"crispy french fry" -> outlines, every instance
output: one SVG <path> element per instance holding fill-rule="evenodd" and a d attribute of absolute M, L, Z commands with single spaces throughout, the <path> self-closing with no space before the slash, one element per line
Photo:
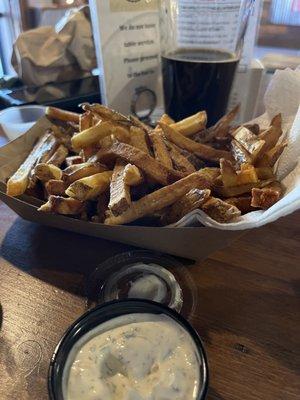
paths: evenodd
<path fill-rule="evenodd" d="M 272 183 L 272 179 L 268 180 L 262 181 L 260 181 L 231 187 L 217 186 L 214 187 L 214 191 L 219 195 L 226 198 L 234 197 L 248 193 L 250 193 L 253 188 L 261 188 L 268 185 L 268 184 Z"/>
<path fill-rule="evenodd" d="M 80 164 L 84 162 L 81 156 L 79 155 L 75 156 L 72 156 L 66 157 L 66 163 L 67 167 L 72 166 L 70 165 Z"/>
<path fill-rule="evenodd" d="M 218 137 L 218 138 L 225 137 L 229 134 L 230 130 L 229 129 L 231 123 L 234 119 L 238 113 L 240 108 L 240 105 L 236 105 L 230 112 L 224 116 L 213 126 L 208 129 L 206 134 L 202 139 L 202 143 L 207 143 Z"/>
<path fill-rule="evenodd" d="M 56 195 L 63 196 L 65 193 L 66 186 L 64 181 L 51 179 L 45 183 L 45 188 L 48 196 L 52 195 Z"/>
<path fill-rule="evenodd" d="M 147 175 L 157 182 L 163 185 L 167 185 L 181 178 L 184 175 L 180 172 L 166 167 L 162 164 L 146 153 L 130 145 L 118 142 L 115 142 L 110 148 L 106 149 L 101 149 L 97 154 L 98 160 L 105 163 L 113 161 L 118 158 L 121 158 L 126 161 L 137 166 L 139 168 Z"/>
<path fill-rule="evenodd" d="M 46 113 L 45 111 L 46 116 L 52 119 L 57 119 L 63 121 L 70 121 L 78 124 L 79 122 L 80 114 L 57 108 L 48 106 L 46 109 Z"/>
<path fill-rule="evenodd" d="M 35 176 L 42 182 L 46 182 L 50 180 L 50 179 L 61 180 L 63 174 L 61 169 L 54 165 L 52 164 L 40 163 L 35 166 L 34 171 Z"/>
<path fill-rule="evenodd" d="M 256 124 L 245 124 L 244 126 L 248 129 L 253 133 L 258 136 L 260 133 L 260 129 L 259 125 L 255 123 Z"/>
<path fill-rule="evenodd" d="M 85 130 L 93 126 L 93 115 L 91 111 L 86 111 L 86 112 L 80 115 L 79 120 L 79 130 L 80 132 Z"/>
<path fill-rule="evenodd" d="M 271 149 L 266 152 L 261 159 L 258 160 L 256 164 L 258 167 L 262 167 L 266 166 L 273 167 L 287 145 L 287 142 L 284 142 L 277 145 Z"/>
<path fill-rule="evenodd" d="M 212 182 L 207 171 L 210 168 L 205 168 L 188 176 L 168 186 L 162 188 L 145 196 L 136 202 L 132 202 L 126 211 L 122 214 L 118 216 L 110 216 L 103 222 L 106 224 L 116 225 L 117 224 L 125 224 L 136 220 L 144 216 L 149 215 L 170 205 L 177 201 L 189 191 L 194 188 L 201 189 L 212 187 Z"/>
<path fill-rule="evenodd" d="M 37 143 L 29 154 L 25 160 L 14 174 L 9 179 L 7 183 L 7 195 L 13 196 L 17 196 L 23 194 L 28 186 L 30 174 L 36 163 L 41 160 L 45 160 L 45 162 L 51 157 L 57 147 L 57 141 L 53 135 L 49 132 L 41 136 Z"/>
<path fill-rule="evenodd" d="M 82 201 L 94 199 L 99 195 L 107 190 L 109 186 L 111 177 L 112 175 L 112 171 L 104 171 L 106 172 L 101 172 L 78 180 L 72 183 L 64 192 L 70 197 Z"/>
<path fill-rule="evenodd" d="M 256 167 L 255 169 L 258 179 L 261 180 L 274 179 L 275 181 L 275 177 L 273 171 L 271 167 L 265 166 L 267 167 Z"/>
<path fill-rule="evenodd" d="M 131 126 L 130 129 L 130 144 L 138 149 L 143 151 L 148 154 L 150 154 L 149 148 L 147 142 L 145 133 L 141 128 L 133 126 Z"/>
<path fill-rule="evenodd" d="M 165 141 L 168 150 L 170 154 L 171 159 L 176 169 L 184 173 L 190 174 L 196 171 L 196 169 L 192 163 L 188 160 L 188 158 L 183 155 L 179 150 L 177 146 L 170 142 L 166 140 Z"/>
<path fill-rule="evenodd" d="M 135 186 L 140 184 L 144 181 L 143 176 L 140 170 L 134 165 L 130 164 L 126 164 L 125 168 L 124 169 L 124 181 L 126 185 L 131 186 Z"/>
<path fill-rule="evenodd" d="M 241 211 L 237 207 L 226 202 L 218 198 L 212 197 L 205 202 L 201 205 L 201 209 L 213 219 L 221 223 L 226 223 L 231 222 L 237 219 L 241 215 Z"/>
<path fill-rule="evenodd" d="M 258 179 L 255 168 L 249 164 L 241 164 L 241 168 L 240 171 L 236 171 L 229 160 L 220 160 L 221 176 L 224 187 L 232 187 L 245 184 L 252 183 L 257 183 Z"/>
<path fill-rule="evenodd" d="M 145 132 L 143 133 L 150 134 L 152 132 L 152 128 L 141 121 L 137 118 L 131 115 L 129 118 L 132 124 L 137 127 L 140 128 Z"/>
<path fill-rule="evenodd" d="M 81 157 L 83 161 L 81 162 L 85 162 L 89 161 L 90 158 L 97 153 L 100 147 L 98 144 L 94 144 L 89 146 L 88 146 L 80 150 L 79 154 Z"/>
<path fill-rule="evenodd" d="M 39 211 L 59 214 L 68 215 L 75 215 L 79 214 L 84 210 L 85 204 L 84 202 L 71 198 L 67 198 L 58 196 L 50 195 L 47 203 L 43 204 L 38 210 Z"/>
<path fill-rule="evenodd" d="M 115 132 L 117 128 L 109 121 L 100 121 L 98 124 L 87 129 L 74 135 L 71 140 L 72 145 L 75 150 L 81 149 L 98 143 L 100 139 Z"/>
<path fill-rule="evenodd" d="M 278 182 L 273 182 L 273 183 L 265 187 L 260 189 L 258 188 L 253 188 L 252 191 L 252 195 L 251 206 L 257 208 L 265 209 L 269 208 L 277 202 L 281 197 L 283 193 L 283 189 L 280 183 Z"/>
<path fill-rule="evenodd" d="M 103 138 L 99 141 L 100 148 L 107 148 L 111 147 L 115 140 L 113 136 L 114 135 L 111 135 L 107 136 Z"/>
<path fill-rule="evenodd" d="M 232 135 L 238 143 L 246 149 L 250 154 L 253 161 L 259 156 L 263 149 L 265 145 L 265 140 L 262 140 L 260 136 L 258 137 L 254 134 L 248 129 L 246 127 L 242 126 L 233 132 Z"/>
<path fill-rule="evenodd" d="M 231 142 L 231 148 L 232 154 L 236 162 L 240 164 L 243 163 L 249 163 L 251 164 L 253 160 L 252 159 L 250 153 L 238 142 L 234 139 Z"/>
<path fill-rule="evenodd" d="M 75 181 L 80 179 L 86 177 L 93 175 L 97 173 L 103 172 L 107 170 L 107 167 L 103 165 L 98 162 L 85 162 L 87 163 L 78 164 L 70 165 L 72 166 L 66 168 L 63 172 L 63 179 L 66 184 L 69 185 Z"/>
<path fill-rule="evenodd" d="M 124 126 L 130 126 L 131 124 L 130 119 L 125 116 L 122 114 L 114 110 L 103 105 L 97 103 L 93 104 L 84 103 L 85 104 L 82 104 L 82 109 L 91 111 L 97 114 L 104 120 L 109 120 L 114 122 L 115 123 L 120 124 Z"/>
<path fill-rule="evenodd" d="M 130 187 L 126 184 L 124 179 L 126 163 L 122 160 L 118 159 L 115 164 L 112 176 L 110 187 L 110 199 L 108 207 L 111 210 L 112 214 L 116 216 L 121 214 L 128 209 L 131 202 Z"/>
<path fill-rule="evenodd" d="M 167 167 L 168 168 L 173 168 L 173 164 L 169 153 L 163 138 L 159 131 L 153 131 L 149 136 L 150 140 L 152 144 L 155 158 L 157 160 Z"/>
<path fill-rule="evenodd" d="M 65 160 L 68 154 L 68 150 L 66 146 L 62 144 L 60 144 L 56 150 L 46 163 L 54 165 L 58 167 L 59 167 Z"/>
<path fill-rule="evenodd" d="M 265 144 L 263 150 L 262 155 L 264 154 L 276 145 L 279 139 L 282 134 L 282 121 L 281 114 L 277 114 L 272 120 L 269 128 L 268 128 L 261 133 L 260 132 L 259 138 L 265 141 Z"/>
<path fill-rule="evenodd" d="M 180 147 L 194 153 L 201 158 L 210 161 L 218 162 L 221 158 L 228 159 L 232 158 L 230 153 L 226 151 L 221 150 L 217 150 L 211 147 L 194 141 L 184 136 L 173 128 L 163 123 L 159 123 L 168 139 L 175 144 Z"/>
<path fill-rule="evenodd" d="M 105 214 L 108 209 L 109 197 L 108 193 L 107 192 L 103 192 L 105 193 L 100 194 L 97 201 L 97 222 L 101 223 L 104 222 L 105 218 Z"/>
<path fill-rule="evenodd" d="M 254 210 L 254 209 L 251 205 L 252 196 L 242 196 L 240 197 L 234 197 L 228 198 L 224 200 L 225 202 L 238 208 L 241 212 L 243 214 L 247 213 Z"/>
<path fill-rule="evenodd" d="M 163 114 L 160 118 L 159 121 L 164 123 L 168 125 L 170 125 L 176 122 L 167 114 Z"/>
<path fill-rule="evenodd" d="M 207 121 L 207 115 L 205 111 L 201 111 L 193 115 L 178 122 L 172 124 L 171 123 L 171 127 L 180 133 L 185 136 L 190 136 L 205 128 Z M 165 123 L 165 121 L 161 120 L 160 123 Z M 169 122 L 165 124 L 170 125 Z"/>
<path fill-rule="evenodd" d="M 170 224 L 180 220 L 183 217 L 190 212 L 198 208 L 206 201 L 207 201 L 210 196 L 211 191 L 208 189 L 192 189 L 176 202 L 163 214 L 162 219 L 163 224 Z"/>

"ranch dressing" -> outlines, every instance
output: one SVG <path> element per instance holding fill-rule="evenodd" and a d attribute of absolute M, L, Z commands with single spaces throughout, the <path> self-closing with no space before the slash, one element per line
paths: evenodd
<path fill-rule="evenodd" d="M 200 382 L 199 359 L 196 347 L 188 332 L 170 317 L 163 315 L 137 313 L 120 316 L 98 326 L 83 336 L 73 347 L 68 357 L 63 375 L 63 392 L 65 400 L 189 400 L 196 399 Z"/>

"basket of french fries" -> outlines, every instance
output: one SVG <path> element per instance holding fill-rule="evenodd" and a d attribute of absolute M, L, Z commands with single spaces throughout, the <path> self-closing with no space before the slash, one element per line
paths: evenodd
<path fill-rule="evenodd" d="M 238 111 L 237 106 L 210 128 L 206 127 L 207 116 L 204 110 L 183 120 L 175 122 L 165 113 L 153 128 L 131 116 L 125 116 L 103 105 L 86 103 L 81 105 L 82 113 L 75 113 L 51 107 L 47 108 L 46 115 L 25 135 L 10 143 L 0 151 L 1 173 L 1 199 L 24 218 L 56 227 L 124 242 L 193 258 L 202 258 L 218 248 L 227 244 L 242 231 L 224 231 L 215 228 L 238 225 L 247 218 L 247 214 L 269 210 L 284 197 L 286 188 L 276 173 L 277 162 L 289 144 L 283 131 L 281 113 L 274 114 L 268 124 L 263 126 L 256 122 L 236 126 L 233 122 Z"/>

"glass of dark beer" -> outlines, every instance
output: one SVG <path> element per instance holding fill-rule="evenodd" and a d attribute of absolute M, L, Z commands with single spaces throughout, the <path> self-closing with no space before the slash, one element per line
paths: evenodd
<path fill-rule="evenodd" d="M 160 0 L 160 16 L 161 50 L 165 111 L 176 121 L 184 118 L 201 110 L 206 110 L 208 117 L 208 126 L 212 125 L 225 113 L 230 92 L 236 69 L 240 59 L 243 45 L 243 41 L 249 17 L 255 0 Z"/>

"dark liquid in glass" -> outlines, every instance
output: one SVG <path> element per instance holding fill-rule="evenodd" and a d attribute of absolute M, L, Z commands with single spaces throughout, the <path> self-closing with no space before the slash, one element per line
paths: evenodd
<path fill-rule="evenodd" d="M 163 87 L 164 91 L 165 109 L 170 116 L 177 121 L 202 110 L 206 110 L 208 115 L 208 126 L 214 124 L 217 120 L 223 116 L 226 111 L 227 104 L 236 68 L 239 60 L 231 53 L 219 50 L 202 49 L 198 50 L 181 50 L 162 56 Z"/>

